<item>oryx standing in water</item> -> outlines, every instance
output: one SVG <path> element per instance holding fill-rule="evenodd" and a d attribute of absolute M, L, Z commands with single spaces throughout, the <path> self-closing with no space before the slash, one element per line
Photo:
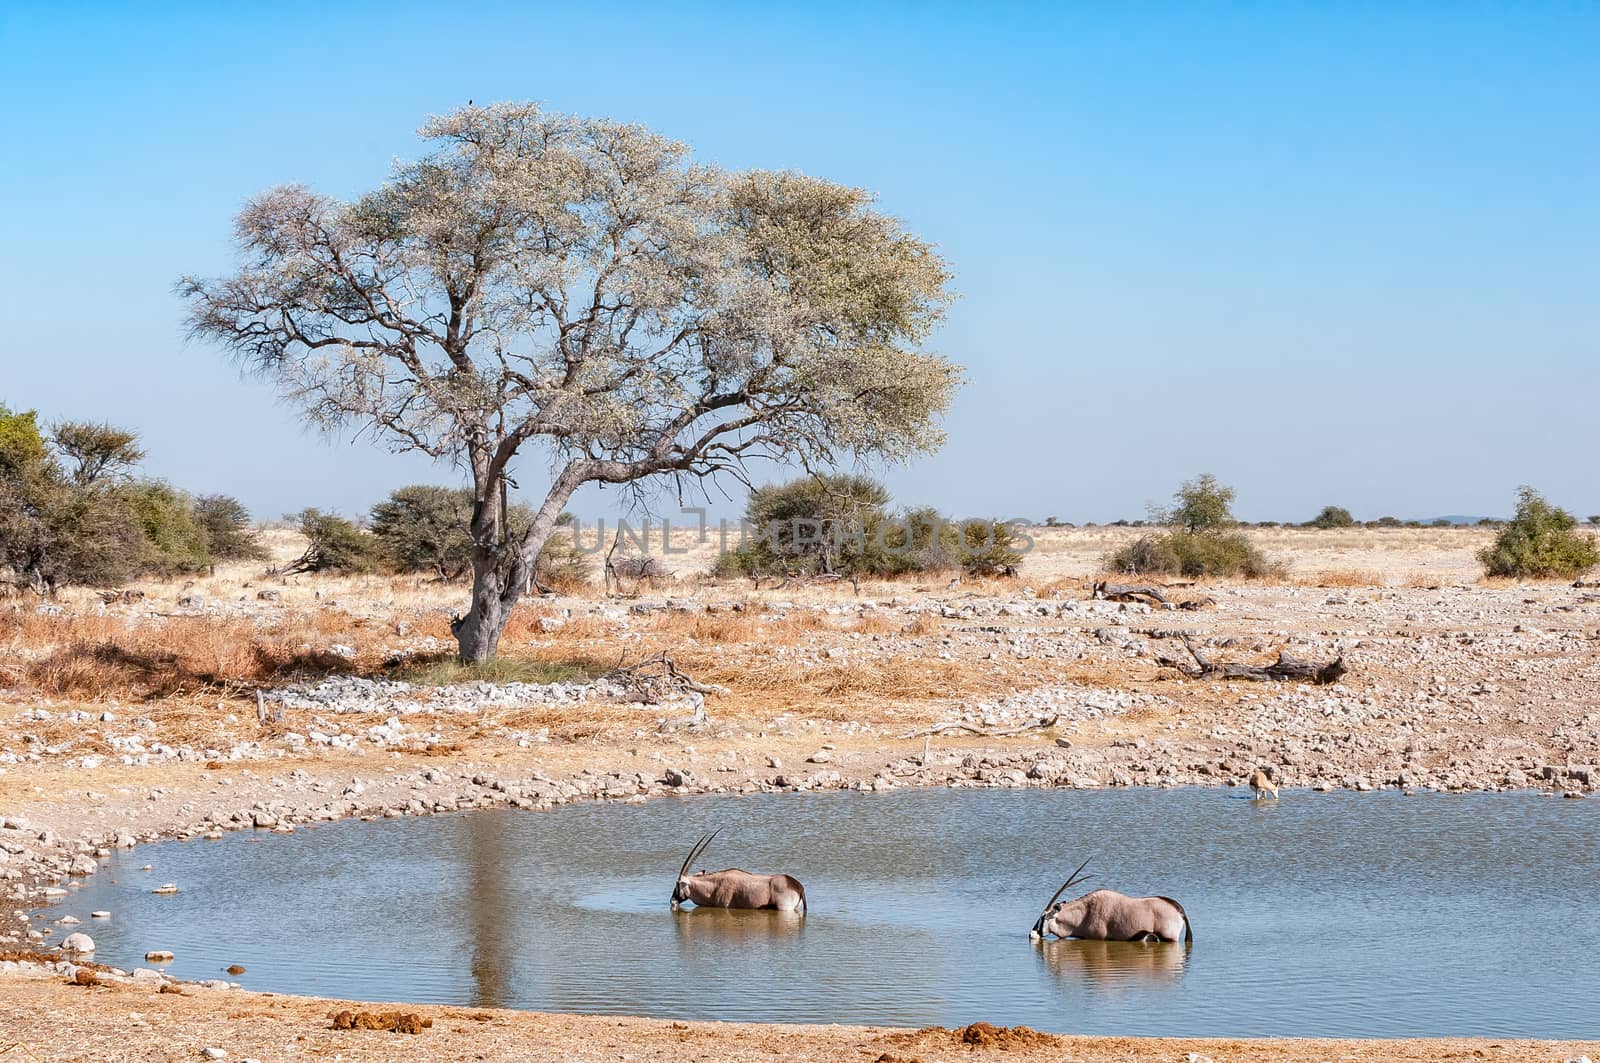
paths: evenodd
<path fill-rule="evenodd" d="M 770 909 L 787 912 L 804 912 L 806 907 L 805 890 L 798 880 L 786 874 L 762 875 L 736 869 L 690 874 L 689 867 L 721 829 L 703 836 L 690 851 L 682 864 L 671 900 L 671 906 L 675 909 L 685 902 L 691 902 L 698 906 L 737 909 Z"/>
<path fill-rule="evenodd" d="M 1087 859 L 1052 896 L 1030 933 L 1030 939 L 1039 940 L 1050 934 L 1096 940 L 1138 941 L 1153 940 L 1172 942 L 1194 940 L 1186 911 L 1177 901 L 1164 897 L 1130 897 L 1112 890 L 1096 890 L 1076 899 L 1057 903 L 1058 898 L 1069 888 L 1087 879 L 1078 877 L 1087 865 Z"/>

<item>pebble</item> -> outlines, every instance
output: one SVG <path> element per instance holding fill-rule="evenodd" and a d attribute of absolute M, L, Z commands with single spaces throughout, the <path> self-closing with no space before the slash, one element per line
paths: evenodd
<path fill-rule="evenodd" d="M 218 1047 L 208 1046 L 201 1049 L 201 1056 L 206 1059 L 213 1060 L 224 1059 L 227 1055 L 226 1051 Z"/>
<path fill-rule="evenodd" d="M 179 893 L 179 888 L 173 883 L 165 883 L 150 891 L 154 894 L 167 895 Z"/>
<path fill-rule="evenodd" d="M 174 955 L 171 951 L 161 950 L 151 950 L 146 953 L 144 958 L 150 962 L 170 962 L 174 959 Z"/>

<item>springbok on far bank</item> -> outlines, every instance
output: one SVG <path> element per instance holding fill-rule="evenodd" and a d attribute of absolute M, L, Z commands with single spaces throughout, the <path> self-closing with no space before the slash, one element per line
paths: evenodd
<path fill-rule="evenodd" d="M 720 830 L 703 836 L 690 851 L 682 864 L 671 900 L 674 910 L 687 901 L 702 907 L 717 907 L 735 909 L 769 909 L 786 912 L 804 912 L 806 907 L 805 889 L 798 880 L 786 874 L 760 875 L 734 868 L 715 872 L 688 873 L 689 866 L 704 850 Z"/>
<path fill-rule="evenodd" d="M 1194 937 L 1183 905 L 1167 897 L 1131 897 L 1112 890 L 1096 890 L 1074 900 L 1057 903 L 1058 898 L 1070 887 L 1086 880 L 1078 877 L 1087 865 L 1087 859 L 1052 896 L 1029 935 L 1037 941 L 1052 933 L 1062 938 L 1074 937 L 1092 940 L 1190 942 Z"/>

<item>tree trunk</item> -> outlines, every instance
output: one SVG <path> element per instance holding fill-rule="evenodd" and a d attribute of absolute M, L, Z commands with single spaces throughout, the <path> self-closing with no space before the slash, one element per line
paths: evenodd
<path fill-rule="evenodd" d="M 452 618 L 451 629 L 458 642 L 458 658 L 462 664 L 483 664 L 497 657 L 500 638 L 514 607 L 525 590 L 537 558 L 555 528 L 555 520 L 579 484 L 570 466 L 553 484 L 523 539 L 501 538 L 499 487 L 481 480 L 476 486 L 472 531 L 471 565 L 474 580 L 468 613 Z"/>

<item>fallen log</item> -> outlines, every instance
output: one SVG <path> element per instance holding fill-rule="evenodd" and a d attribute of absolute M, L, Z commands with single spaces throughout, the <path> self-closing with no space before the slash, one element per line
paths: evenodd
<path fill-rule="evenodd" d="M 912 731 L 898 736 L 900 739 L 925 738 L 935 735 L 956 731 L 964 731 L 979 737 L 1008 737 L 1031 730 L 1046 728 L 1054 725 L 1059 720 L 1059 714 L 1050 714 L 1016 727 L 1001 729 L 987 729 L 965 722 L 949 722 L 935 725 L 925 729 Z"/>
<path fill-rule="evenodd" d="M 1113 601 L 1135 601 L 1146 598 L 1156 603 L 1170 607 L 1172 604 L 1161 588 L 1153 585 L 1116 584 L 1098 580 L 1094 585 L 1092 598 Z"/>
<path fill-rule="evenodd" d="M 1326 685 L 1337 681 L 1349 671 L 1342 655 L 1324 665 L 1294 657 L 1282 650 L 1274 663 L 1263 666 L 1234 663 L 1213 663 L 1201 653 L 1187 634 L 1179 635 L 1194 660 L 1194 666 L 1168 657 L 1157 657 L 1157 664 L 1172 667 L 1195 679 L 1211 679 L 1257 681 L 1298 682 Z"/>

